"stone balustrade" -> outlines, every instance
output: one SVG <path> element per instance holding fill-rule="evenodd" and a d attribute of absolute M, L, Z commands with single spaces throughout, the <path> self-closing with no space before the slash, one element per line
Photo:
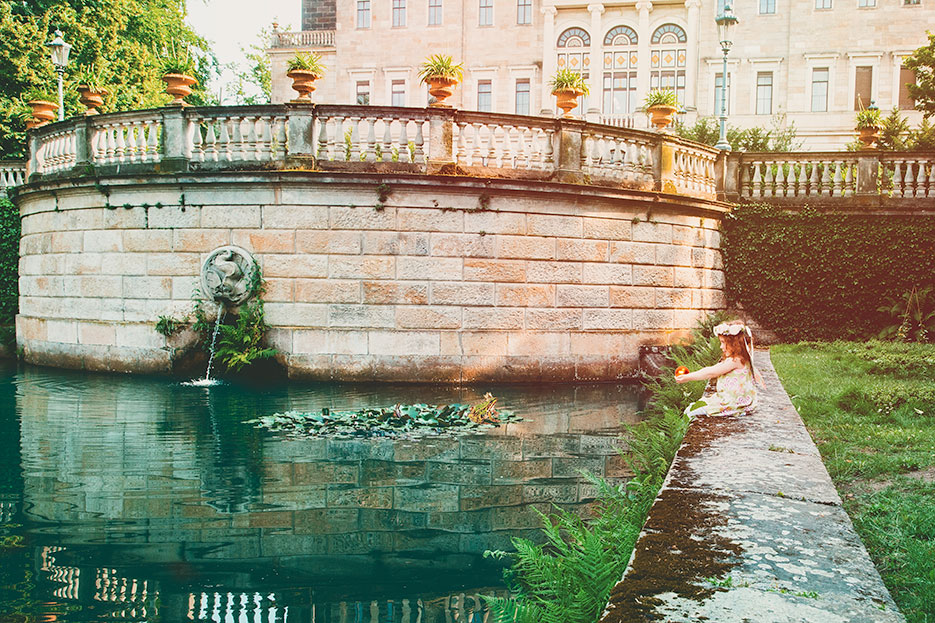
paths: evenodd
<path fill-rule="evenodd" d="M 0 190 L 4 190 L 24 184 L 26 173 L 26 166 L 24 162 L 18 161 L 0 161 Z"/>
<path fill-rule="evenodd" d="M 310 31 L 274 32 L 271 38 L 271 46 L 274 48 L 297 48 L 320 47 L 334 47 L 335 30 L 314 30 Z"/>
<path fill-rule="evenodd" d="M 395 172 L 423 174 L 448 173 L 595 184 L 612 187 L 662 191 L 702 199 L 715 199 L 718 150 L 657 132 L 572 120 L 442 109 L 338 105 L 269 105 L 259 106 L 170 108 L 76 118 L 38 129 L 30 134 L 29 181 L 87 173 L 90 165 L 99 173 L 175 173 L 207 169 L 296 168 L 333 170 Z"/>

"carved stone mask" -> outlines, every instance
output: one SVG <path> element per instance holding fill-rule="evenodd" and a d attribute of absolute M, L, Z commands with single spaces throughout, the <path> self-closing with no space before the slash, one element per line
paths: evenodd
<path fill-rule="evenodd" d="M 255 261 L 249 252 L 239 247 L 233 246 L 226 246 L 214 250 L 207 258 L 203 264 L 201 272 L 201 283 L 204 296 L 218 303 L 225 302 L 232 305 L 238 305 L 246 301 L 252 294 L 250 287 L 252 281 Z"/>

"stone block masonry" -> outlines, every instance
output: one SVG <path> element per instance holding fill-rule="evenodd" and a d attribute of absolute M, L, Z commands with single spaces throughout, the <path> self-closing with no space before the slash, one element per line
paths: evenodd
<path fill-rule="evenodd" d="M 146 372 L 172 372 L 173 352 L 153 329 L 159 315 L 186 316 L 202 262 L 213 249 L 231 243 L 253 252 L 267 278 L 266 313 L 290 377 L 321 380 L 468 381 L 585 381 L 623 379 L 636 372 L 640 344 L 669 344 L 687 333 L 699 317 L 724 305 L 718 226 L 725 204 L 657 193 L 540 182 L 452 177 L 262 172 L 187 174 L 184 180 L 162 175 L 147 182 L 160 204 L 142 203 L 140 189 L 124 178 L 103 179 L 99 186 L 47 181 L 25 188 L 18 200 L 23 218 L 18 339 L 28 361 L 64 366 Z M 391 189 L 388 200 L 378 206 L 376 187 L 384 183 Z"/>

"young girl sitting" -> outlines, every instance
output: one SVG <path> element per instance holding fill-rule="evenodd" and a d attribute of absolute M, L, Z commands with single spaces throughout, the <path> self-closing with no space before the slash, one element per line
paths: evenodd
<path fill-rule="evenodd" d="M 753 346 L 752 332 L 740 320 L 716 325 L 713 332 L 718 336 L 723 356 L 720 363 L 674 378 L 679 383 L 717 378 L 716 393 L 704 397 L 687 408 L 685 413 L 691 418 L 702 415 L 719 416 L 749 413 L 757 406 L 757 395 L 754 380 L 763 387 L 763 381 L 753 364 L 752 358 Z"/>

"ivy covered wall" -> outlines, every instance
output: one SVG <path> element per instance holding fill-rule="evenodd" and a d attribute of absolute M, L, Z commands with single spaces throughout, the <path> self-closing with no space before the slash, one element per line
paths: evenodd
<path fill-rule="evenodd" d="M 864 338 L 874 336 L 888 323 L 889 315 L 877 310 L 890 299 L 904 294 L 914 288 L 935 284 L 935 214 L 874 214 L 832 213 L 810 208 L 797 212 L 788 212 L 766 205 L 739 206 L 722 221 L 722 248 L 725 265 L 726 291 L 729 302 L 741 304 L 758 322 L 775 331 L 783 340 Z"/>

